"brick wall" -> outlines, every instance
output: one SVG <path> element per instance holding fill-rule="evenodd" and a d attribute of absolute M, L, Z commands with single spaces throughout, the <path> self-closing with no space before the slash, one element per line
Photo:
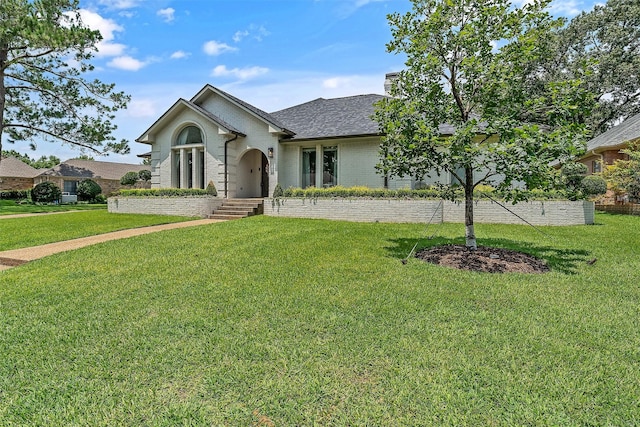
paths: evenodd
<path fill-rule="evenodd" d="M 32 189 L 34 185 L 34 179 L 32 178 L 5 177 L 0 177 L 0 190 L 25 190 Z"/>
<path fill-rule="evenodd" d="M 222 205 L 223 199 L 214 197 L 114 197 L 108 198 L 108 211 L 112 213 L 127 213 L 148 214 L 171 215 L 194 217 L 205 217 L 210 214 Z"/>
<path fill-rule="evenodd" d="M 318 218 L 367 222 L 401 222 L 412 223 L 445 222 L 464 223 L 464 203 L 441 202 L 436 200 L 353 199 L 295 199 L 291 198 L 278 201 L 271 199 L 265 199 L 264 214 L 272 216 L 310 218 Z M 505 207 L 533 225 L 581 225 L 594 223 L 594 206 L 593 202 L 550 201 L 540 202 L 534 201 L 515 205 L 505 204 Z M 505 223 L 524 224 L 525 222 L 498 204 L 488 201 L 480 201 L 474 205 L 474 219 L 476 223 Z"/>

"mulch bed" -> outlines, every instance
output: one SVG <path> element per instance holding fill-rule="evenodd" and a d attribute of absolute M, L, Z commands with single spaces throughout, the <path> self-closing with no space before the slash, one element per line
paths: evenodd
<path fill-rule="evenodd" d="M 471 271 L 495 273 L 505 273 L 509 272 L 528 273 L 543 273 L 551 271 L 546 263 L 530 255 L 515 251 L 501 248 L 492 248 L 479 246 L 476 251 L 471 251 L 462 245 L 444 245 L 424 249 L 416 253 L 416 258 L 433 264 Z"/>

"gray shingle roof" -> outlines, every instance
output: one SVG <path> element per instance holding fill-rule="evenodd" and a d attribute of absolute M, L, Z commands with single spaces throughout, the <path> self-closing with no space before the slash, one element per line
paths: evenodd
<path fill-rule="evenodd" d="M 302 104 L 271 113 L 270 115 L 280 121 L 289 129 L 296 133 L 294 139 L 307 139 L 365 135 L 375 135 L 379 133 L 378 124 L 370 118 L 374 112 L 374 104 L 385 97 L 383 95 L 369 94 L 341 98 L 327 99 L 321 98 Z"/>
<path fill-rule="evenodd" d="M 33 178 L 38 175 L 39 175 L 41 171 L 36 169 L 29 165 L 14 157 L 10 156 L 11 157 L 3 157 L 0 162 L 0 176 L 3 177 L 28 178 Z"/>
<path fill-rule="evenodd" d="M 129 164 L 121 163 L 73 159 L 65 161 L 41 174 L 43 176 L 48 176 L 69 177 L 83 179 L 90 178 L 94 179 L 101 178 L 103 179 L 118 180 L 129 171 L 138 172 L 141 170 L 147 170 L 151 167 L 144 165 Z"/>
<path fill-rule="evenodd" d="M 640 138 L 640 113 L 627 119 L 618 125 L 601 134 L 587 143 L 587 152 L 602 150 L 609 148 L 615 148 L 626 143 L 634 140 Z"/>

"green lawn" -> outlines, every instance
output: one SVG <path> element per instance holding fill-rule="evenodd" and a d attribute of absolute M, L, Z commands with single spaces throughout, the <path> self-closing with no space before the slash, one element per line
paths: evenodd
<path fill-rule="evenodd" d="M 73 212 L 56 215 L 42 215 L 20 218 L 6 218 L 0 219 L 0 251 L 21 248 L 94 235 L 120 230 L 189 220 L 190 218 L 173 216 L 151 215 L 119 214 L 109 213 L 105 210 L 88 210 L 90 211 Z"/>
<path fill-rule="evenodd" d="M 106 204 L 75 204 L 53 205 L 18 204 L 14 201 L 10 200 L 0 200 L 0 215 L 7 215 L 31 213 L 37 213 L 60 212 L 79 210 L 106 210 L 107 208 Z"/>
<path fill-rule="evenodd" d="M 640 218 L 598 214 L 595 226 L 542 228 L 549 238 L 526 226 L 476 225 L 480 242 L 531 252 L 548 260 L 554 271 L 543 275 L 496 275 L 451 270 L 414 260 L 401 264 L 418 237 L 436 233 L 434 240 L 422 240 L 421 246 L 462 241 L 463 225 L 447 224 L 425 230 L 424 225 L 365 224 L 261 217 L 163 232 L 102 244 L 46 258 L 0 273 L 0 425 L 182 426 L 407 425 L 640 425 Z"/>

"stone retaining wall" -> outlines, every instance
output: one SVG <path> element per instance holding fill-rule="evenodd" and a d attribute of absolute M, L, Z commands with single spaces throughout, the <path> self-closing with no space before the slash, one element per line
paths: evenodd
<path fill-rule="evenodd" d="M 464 203 L 442 202 L 437 200 L 395 199 L 359 199 L 337 198 L 325 199 L 321 198 L 311 199 L 286 198 L 277 200 L 265 198 L 264 214 L 270 216 L 331 219 L 366 222 L 378 222 L 433 223 L 445 222 L 464 223 Z M 507 203 L 502 205 L 489 201 L 477 201 L 474 207 L 474 219 L 476 223 L 505 223 L 524 224 L 523 219 L 534 225 L 581 225 L 594 223 L 594 203 L 585 201 L 539 201 L 525 202 L 514 205 Z"/>
<path fill-rule="evenodd" d="M 222 205 L 223 199 L 215 197 L 127 197 L 117 196 L 108 199 L 108 211 L 114 213 L 127 213 L 148 214 L 171 215 L 194 217 L 205 217 L 210 214 Z"/>

